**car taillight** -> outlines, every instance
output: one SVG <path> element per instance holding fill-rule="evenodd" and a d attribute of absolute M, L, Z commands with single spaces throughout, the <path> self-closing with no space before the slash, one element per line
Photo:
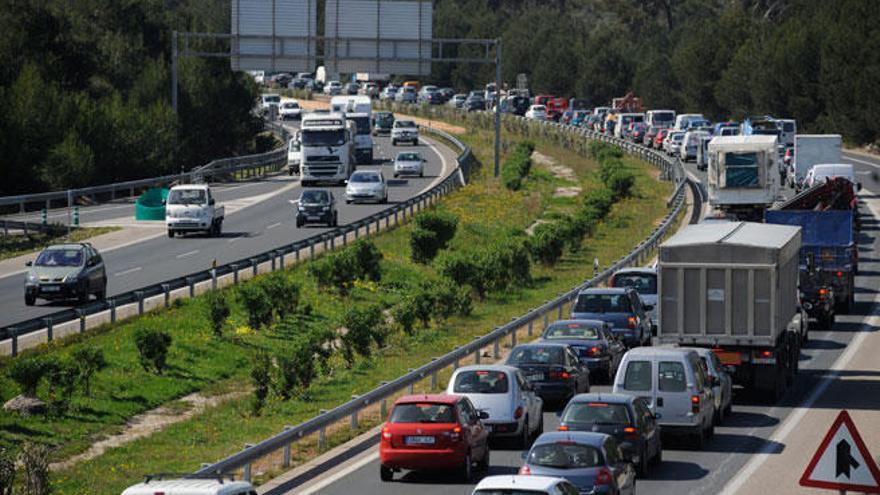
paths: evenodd
<path fill-rule="evenodd" d="M 569 373 L 565 371 L 551 371 L 548 375 L 551 380 L 568 380 L 569 378 Z"/>
<path fill-rule="evenodd" d="M 639 433 L 637 428 L 633 427 L 624 427 L 624 436 L 626 440 L 637 441 L 640 439 Z"/>
<path fill-rule="evenodd" d="M 843 276 L 843 272 L 841 271 L 837 271 L 836 274 L 837 278 L 842 278 Z"/>
<path fill-rule="evenodd" d="M 530 475 L 532 474 L 530 469 L 529 467 L 524 465 L 519 471 L 518 475 Z"/>
<path fill-rule="evenodd" d="M 692 413 L 697 414 L 700 412 L 700 396 L 698 395 L 692 395 L 691 397 L 692 409 Z"/>
<path fill-rule="evenodd" d="M 638 320 L 637 322 L 637 317 L 633 316 L 629 316 L 631 317 L 628 317 L 628 327 L 631 329 L 635 329 L 637 326 Z"/>
<path fill-rule="evenodd" d="M 599 486 L 608 485 L 612 484 L 612 475 L 610 471 L 606 467 L 602 467 L 598 472 L 595 479 L 595 484 Z"/>
<path fill-rule="evenodd" d="M 462 430 L 462 428 L 458 426 L 457 426 L 451 431 L 450 436 L 450 440 L 453 441 L 457 441 L 461 440 L 462 436 L 461 434 Z"/>
<path fill-rule="evenodd" d="M 591 356 L 596 356 L 600 354 L 601 353 L 601 349 L 598 347 L 594 347 L 596 346 L 592 347 L 588 350 L 588 355 Z"/>
<path fill-rule="evenodd" d="M 519 419 L 523 414 L 523 410 L 522 406 L 520 406 L 516 408 L 514 415 L 515 419 Z"/>
<path fill-rule="evenodd" d="M 569 431 L 569 427 L 565 425 L 562 425 L 558 426 L 558 431 Z"/>
<path fill-rule="evenodd" d="M 387 426 L 383 428 L 382 433 L 382 439 L 390 441 L 392 437 L 391 428 Z"/>

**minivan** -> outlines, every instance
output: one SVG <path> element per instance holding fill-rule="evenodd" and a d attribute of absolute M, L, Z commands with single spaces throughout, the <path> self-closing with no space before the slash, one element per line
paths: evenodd
<path fill-rule="evenodd" d="M 664 433 L 690 437 L 697 448 L 702 448 L 706 439 L 714 433 L 715 400 L 710 382 L 700 358 L 695 351 L 668 347 L 640 347 L 628 351 L 623 359 L 613 387 L 613 393 L 630 395 L 645 398 Z"/>

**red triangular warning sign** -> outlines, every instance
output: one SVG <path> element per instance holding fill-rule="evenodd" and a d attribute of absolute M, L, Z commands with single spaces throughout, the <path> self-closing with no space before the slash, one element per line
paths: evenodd
<path fill-rule="evenodd" d="M 866 493 L 880 493 L 880 470 L 868 451 L 849 414 L 845 410 L 840 413 L 824 438 L 801 478 L 800 485 L 804 486 L 838 490 L 851 490 Z"/>

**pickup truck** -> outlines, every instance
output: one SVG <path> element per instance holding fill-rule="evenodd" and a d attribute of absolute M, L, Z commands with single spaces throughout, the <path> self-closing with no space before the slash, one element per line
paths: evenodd
<path fill-rule="evenodd" d="M 204 232 L 211 236 L 216 237 L 221 234 L 225 211 L 224 206 L 216 206 L 216 202 L 211 193 L 210 187 L 206 184 L 187 184 L 172 187 L 165 202 L 166 208 L 166 222 L 168 238 L 173 238 L 177 233 L 194 232 Z"/>

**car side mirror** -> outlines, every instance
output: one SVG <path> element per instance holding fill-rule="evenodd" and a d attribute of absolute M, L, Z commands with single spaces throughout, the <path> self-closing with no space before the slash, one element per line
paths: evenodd
<path fill-rule="evenodd" d="M 213 198 L 212 197 L 209 201 L 209 205 L 212 206 L 216 205 L 215 204 L 215 199 Z"/>
<path fill-rule="evenodd" d="M 33 261 L 27 261 L 25 264 L 25 266 L 29 267 L 33 266 Z"/>
<path fill-rule="evenodd" d="M 528 450 L 524 450 L 526 451 L 522 451 L 520 455 L 522 460 L 526 460 L 527 457 L 529 452 Z"/>
<path fill-rule="evenodd" d="M 644 305 L 643 308 L 645 312 L 650 311 L 654 309 L 654 306 L 652 305 Z"/>
<path fill-rule="evenodd" d="M 557 417 L 561 418 L 562 416 L 563 411 L 561 410 L 557 410 L 555 413 L 556 417 Z"/>
<path fill-rule="evenodd" d="M 857 182 L 856 185 L 856 190 L 859 191 L 862 189 L 862 184 L 859 182 Z"/>
<path fill-rule="evenodd" d="M 91 267 L 96 265 L 96 259 L 94 258 L 87 260 L 87 266 Z"/>
<path fill-rule="evenodd" d="M 482 420 L 490 419 L 489 418 L 490 416 L 488 412 L 481 410 L 480 410 L 478 414 L 479 418 Z"/>

